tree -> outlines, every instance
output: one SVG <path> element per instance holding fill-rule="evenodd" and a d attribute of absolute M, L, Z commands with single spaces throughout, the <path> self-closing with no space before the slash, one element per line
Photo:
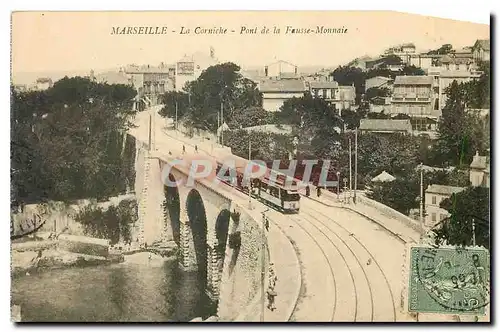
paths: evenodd
<path fill-rule="evenodd" d="M 409 179 L 397 178 L 394 181 L 377 184 L 374 185 L 372 190 L 368 193 L 368 197 L 388 206 L 406 215 L 408 215 L 411 209 L 418 207 L 419 204 L 417 198 L 419 191 L 419 183 L 413 178 Z"/>
<path fill-rule="evenodd" d="M 463 166 L 471 163 L 472 157 L 476 151 L 484 153 L 487 146 L 484 133 L 483 127 L 477 115 L 466 112 L 466 104 L 470 97 L 470 89 L 471 85 L 464 83 L 458 84 L 455 80 L 446 90 L 448 99 L 446 105 L 443 109 L 442 116 L 439 121 L 438 134 L 438 140 L 436 146 L 437 152 L 441 157 L 441 164 L 445 164 L 449 162 L 453 165 Z"/>
<path fill-rule="evenodd" d="M 259 106 L 251 106 L 244 109 L 237 109 L 228 124 L 230 128 L 243 128 L 247 127 L 263 125 L 272 123 L 274 119 L 272 113 L 268 112 Z"/>
<path fill-rule="evenodd" d="M 366 78 L 365 74 L 361 69 L 353 67 L 344 66 L 340 66 L 334 70 L 331 74 L 336 82 L 340 85 L 348 86 L 354 84 L 356 92 L 356 104 L 359 104 L 361 100 L 361 96 L 365 93 L 365 84 Z"/>
<path fill-rule="evenodd" d="M 184 92 L 170 91 L 165 93 L 162 97 L 162 104 L 165 106 L 160 110 L 159 114 L 164 117 L 168 117 L 174 119 L 175 119 L 177 111 L 177 118 L 180 119 L 188 112 L 189 102 L 190 98 L 188 93 Z"/>
<path fill-rule="evenodd" d="M 441 202 L 440 206 L 448 211 L 452 216 L 436 230 L 438 243 L 444 240 L 449 244 L 454 245 L 469 246 L 473 244 L 473 231 L 472 224 L 474 219 L 475 225 L 475 233 L 476 245 L 483 246 L 489 250 L 490 244 L 489 189 L 481 187 L 470 187 L 459 193 L 453 194 L 450 198 Z"/>
<path fill-rule="evenodd" d="M 391 115 L 389 114 L 387 114 L 383 111 L 379 113 L 375 112 L 371 112 L 367 114 L 367 118 L 370 119 L 390 119 L 391 117 Z"/>
<path fill-rule="evenodd" d="M 281 108 L 278 116 L 281 121 L 292 126 L 293 130 L 293 134 L 299 138 L 299 144 L 310 151 L 301 151 L 311 153 L 320 159 L 333 157 L 338 154 L 338 147 L 335 143 L 339 141 L 339 135 L 343 128 L 343 123 L 341 118 L 337 116 L 335 111 L 331 105 L 321 98 L 315 98 L 307 92 L 302 98 L 293 98 L 286 101 Z"/>
<path fill-rule="evenodd" d="M 126 131 L 130 126 L 130 118 L 133 113 L 132 100 L 136 93 L 131 86 L 101 84 L 80 77 L 70 78 L 65 77 L 47 91 L 20 93 L 12 91 L 11 122 L 11 187 L 13 204 L 39 202 L 51 199 L 66 201 L 89 197 L 106 197 L 124 192 L 133 175 L 133 164 L 127 158 L 135 159 L 135 149 L 129 148 L 136 143 L 128 139 Z"/>
<path fill-rule="evenodd" d="M 425 71 L 422 69 L 413 65 L 409 65 L 411 66 L 404 66 L 401 71 L 399 71 L 398 75 L 409 76 L 421 76 L 426 75 Z"/>
<path fill-rule="evenodd" d="M 363 118 L 365 114 L 362 112 L 358 110 L 359 111 L 354 111 L 350 109 L 348 109 L 342 111 L 342 119 L 346 125 L 346 129 L 354 129 L 359 127 L 360 121 Z"/>
<path fill-rule="evenodd" d="M 403 113 L 399 113 L 395 116 L 391 118 L 397 120 L 406 120 L 406 119 L 410 120 L 412 118 L 407 114 Z"/>
<path fill-rule="evenodd" d="M 242 76 L 240 72 L 240 67 L 233 63 L 224 63 L 209 67 L 194 81 L 188 83 L 185 87 L 186 94 L 179 94 L 167 93 L 163 98 L 167 100 L 169 105 L 161 114 L 165 116 L 171 116 L 172 112 L 172 98 L 178 97 L 183 99 L 183 104 L 182 111 L 184 121 L 192 127 L 205 130 L 217 131 L 218 118 L 220 122 L 221 104 L 223 107 L 223 121 L 227 123 L 234 121 L 233 118 L 239 117 L 239 121 L 242 122 L 242 115 L 247 114 L 247 110 L 253 107 L 258 107 L 262 105 L 262 98 L 256 84 L 250 80 Z M 189 107 L 185 107 L 186 97 L 187 93 Z"/>
<path fill-rule="evenodd" d="M 429 51 L 428 54 L 434 54 L 443 55 L 448 54 L 453 50 L 453 46 L 450 44 L 444 44 L 439 48 L 435 50 Z"/>
<path fill-rule="evenodd" d="M 386 97 L 391 95 L 391 91 L 389 88 L 383 87 L 382 88 L 378 87 L 373 87 L 366 90 L 364 97 L 365 100 L 368 101 L 376 97 Z"/>
<path fill-rule="evenodd" d="M 250 133 L 245 130 L 233 130 L 225 132 L 225 144 L 231 148 L 232 153 L 247 160 L 248 158 L 249 141 L 251 140 L 251 158 L 255 160 L 261 160 L 268 162 L 275 160 L 286 160 L 293 149 L 292 138 L 286 135 L 254 131 Z"/>

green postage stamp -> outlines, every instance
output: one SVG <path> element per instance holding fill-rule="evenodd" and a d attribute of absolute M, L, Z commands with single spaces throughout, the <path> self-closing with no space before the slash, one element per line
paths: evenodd
<path fill-rule="evenodd" d="M 410 263 L 409 298 L 409 311 L 446 314 L 484 314 L 490 298 L 489 285 L 489 254 L 487 250 L 479 248 L 435 248 L 419 246 L 411 248 Z"/>

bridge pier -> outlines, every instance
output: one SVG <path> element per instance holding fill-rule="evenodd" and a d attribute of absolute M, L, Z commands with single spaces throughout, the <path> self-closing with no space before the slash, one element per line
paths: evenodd
<path fill-rule="evenodd" d="M 217 249 L 216 245 L 209 245 L 207 255 L 207 295 L 213 300 L 218 300 L 220 293 L 220 284 L 222 271 L 221 270 L 221 259 L 223 259 L 221 255 Z"/>
<path fill-rule="evenodd" d="M 186 213 L 180 224 L 180 244 L 179 251 L 180 255 L 179 260 L 179 265 L 182 270 L 187 271 L 197 271 L 198 269 L 195 250 L 194 243 L 193 235 L 189 225 L 189 221 L 187 217 L 187 213 Z"/>

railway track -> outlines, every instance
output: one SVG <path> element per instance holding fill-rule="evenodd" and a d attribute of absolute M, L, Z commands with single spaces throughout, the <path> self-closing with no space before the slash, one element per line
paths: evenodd
<path fill-rule="evenodd" d="M 376 257 L 363 242 L 338 221 L 334 213 L 330 216 L 318 211 L 312 204 L 304 203 L 299 215 L 283 215 L 276 212 L 271 213 L 270 217 L 274 219 L 285 234 L 296 243 L 299 254 L 305 292 L 299 300 L 292 315 L 293 319 L 297 321 L 321 321 L 344 322 L 351 321 L 358 322 L 375 321 L 384 322 L 395 321 L 397 317 L 393 292 L 389 281 Z M 318 282 L 322 284 L 322 289 L 317 289 Z"/>

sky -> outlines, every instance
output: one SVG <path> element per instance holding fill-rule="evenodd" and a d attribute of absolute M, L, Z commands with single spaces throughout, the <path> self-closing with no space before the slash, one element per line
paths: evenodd
<path fill-rule="evenodd" d="M 185 55 L 200 51 L 209 54 L 209 49 L 213 46 L 217 58 L 222 61 L 232 61 L 245 68 L 267 65 L 276 59 L 288 61 L 298 66 L 315 66 L 334 67 L 366 54 L 377 55 L 388 47 L 406 42 L 413 42 L 419 51 L 436 48 L 447 42 L 458 48 L 471 45 L 478 39 L 489 39 L 489 25 L 394 12 L 380 11 L 341 11 L 263 12 L 249 11 L 245 12 L 229 11 L 225 12 L 207 11 L 191 12 L 179 11 L 174 12 L 16 12 L 12 14 L 12 71 L 14 75 L 20 72 L 85 71 L 115 68 L 132 63 L 157 65 L 161 62 L 168 64 L 174 63 Z M 164 35 L 111 35 L 112 28 L 125 26 L 167 26 L 168 33 Z M 283 33 L 287 25 L 296 28 L 319 26 L 331 28 L 346 28 L 347 32 L 343 34 L 309 35 L 287 35 Z M 207 28 L 223 27 L 236 32 L 223 35 L 179 35 L 181 27 L 193 29 L 199 26 Z M 260 30 L 265 26 L 271 29 L 275 26 L 281 29 L 281 34 L 253 35 L 238 34 L 242 26 Z"/>

